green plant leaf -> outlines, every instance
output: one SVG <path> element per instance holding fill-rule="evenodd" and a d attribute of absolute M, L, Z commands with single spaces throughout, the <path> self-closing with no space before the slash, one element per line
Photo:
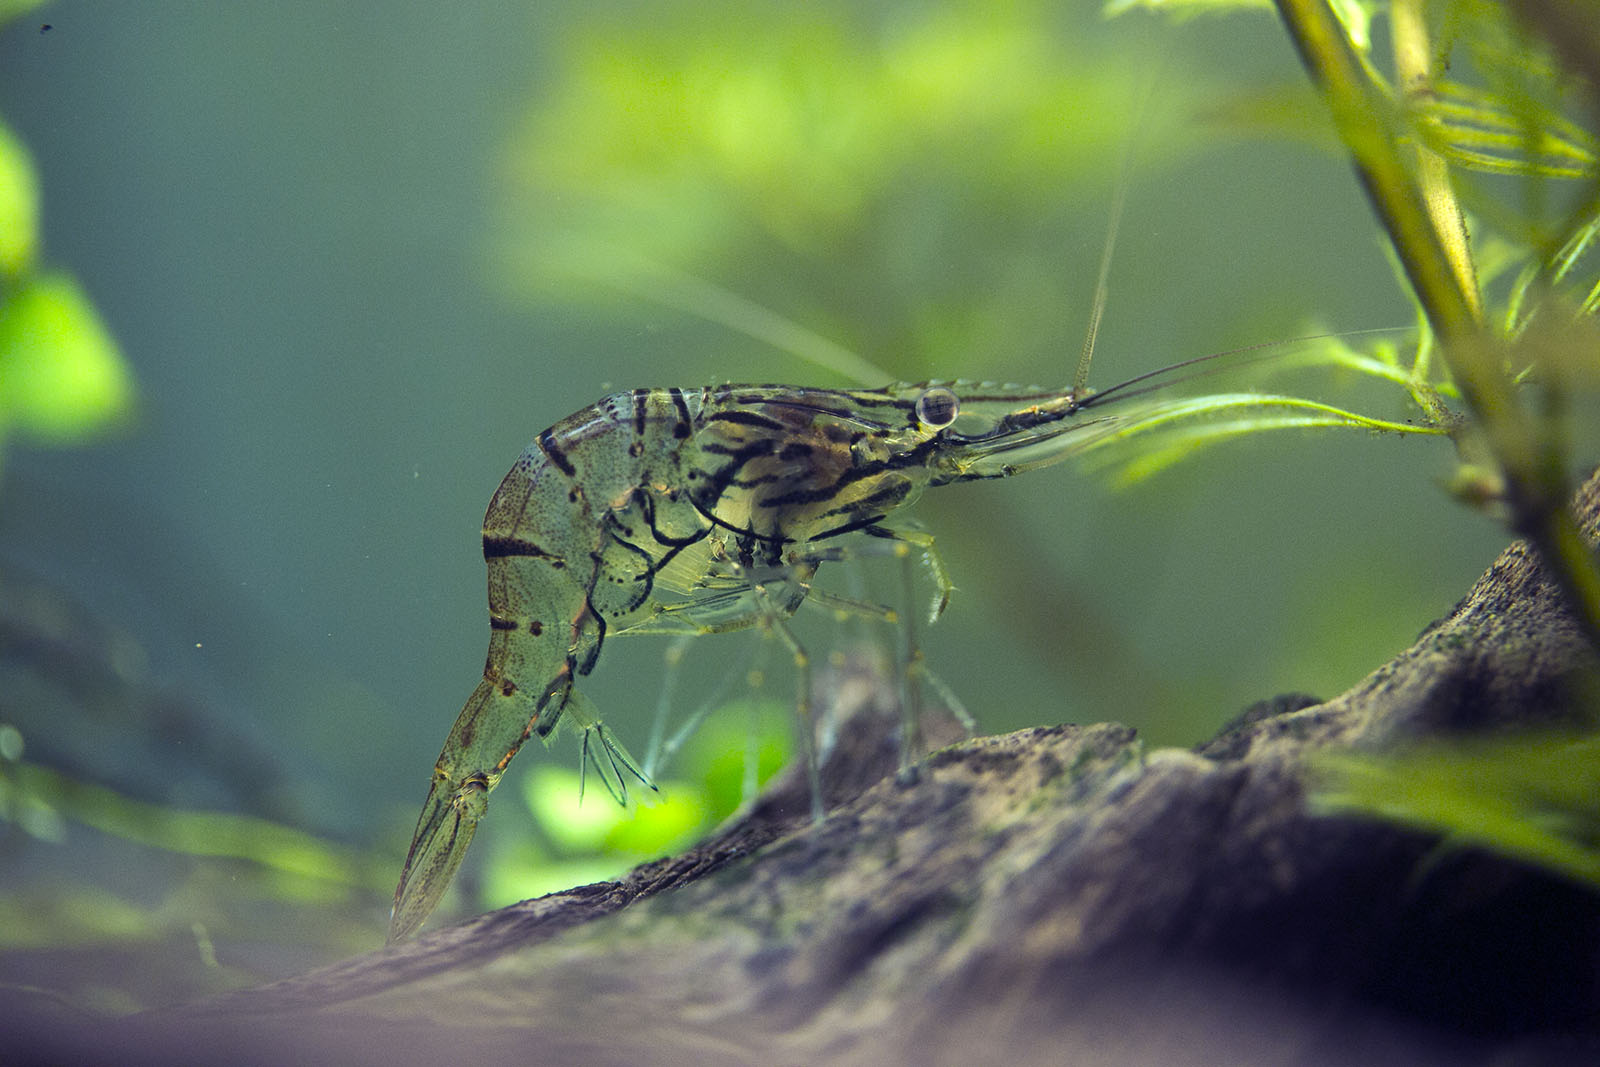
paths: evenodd
<path fill-rule="evenodd" d="M 724 324 L 871 386 L 896 376 L 927 377 L 926 364 L 978 351 L 1023 351 L 1038 345 L 1058 245 L 1042 240 L 1038 223 L 1082 189 L 1099 198 L 1140 107 L 1146 165 L 1161 166 L 1201 146 L 1203 134 L 1183 111 L 1207 95 L 1200 75 L 1168 79 L 1160 94 L 1151 93 L 1149 72 L 1060 33 L 1055 5 L 959 3 L 887 17 L 869 5 L 794 5 L 760 9 L 716 1 L 685 9 L 653 9 L 625 22 L 577 26 L 558 48 L 567 69 L 553 92 L 538 95 L 507 148 L 499 234 L 503 285 L 542 299 L 650 299 Z M 873 357 L 881 371 L 840 349 Z M 804 322 L 807 337 L 782 320 Z"/>
<path fill-rule="evenodd" d="M 1250 394 L 1216 394 L 1154 406 L 1085 443 L 1086 454 L 1112 444 L 1119 446 L 1104 455 L 1105 465 L 1116 471 L 1118 485 L 1137 483 L 1192 456 L 1203 447 L 1254 434 L 1277 430 L 1355 429 L 1406 434 L 1444 435 L 1445 429 L 1378 419 L 1311 400 L 1285 396 Z M 1143 438 L 1130 446 L 1127 442 L 1135 437 Z"/>
<path fill-rule="evenodd" d="M 1152 10 L 1180 18 L 1192 16 L 1241 12 L 1267 12 L 1273 10 L 1273 0 L 1107 0 L 1103 7 L 1103 13 L 1109 19 L 1137 9 Z M 1380 8 L 1376 0 L 1331 0 L 1331 4 L 1355 44 L 1364 52 L 1370 45 L 1370 23 Z"/>
<path fill-rule="evenodd" d="M 632 818 L 621 821 L 606 835 L 604 846 L 608 853 L 645 858 L 670 853 L 688 845 L 707 823 L 707 808 L 703 792 L 684 782 L 673 782 L 657 803 L 640 807 Z"/>
<path fill-rule="evenodd" d="M 1315 811 L 1363 814 L 1444 833 L 1447 844 L 1480 846 L 1600 887 L 1600 734 L 1539 735 L 1504 741 L 1430 745 L 1395 755 L 1339 754 L 1322 757 L 1316 764 L 1323 781 L 1310 798 Z"/>
<path fill-rule="evenodd" d="M 28 280 L 0 306 L 0 425 L 48 444 L 75 443 L 129 416 L 136 395 L 132 377 L 115 343 L 77 283 L 67 275 L 51 274 Z"/>
<path fill-rule="evenodd" d="M 587 854 L 573 859 L 559 860 L 548 857 L 530 846 L 507 850 L 505 854 L 493 856 L 483 870 L 479 906 L 486 908 L 497 908 L 579 886 L 615 878 L 629 866 L 615 857 Z"/>
<path fill-rule="evenodd" d="M 719 821 L 734 812 L 788 763 L 793 751 L 793 707 L 780 701 L 764 700 L 735 700 L 717 709 L 692 738 L 684 754 L 683 771 L 703 783 L 710 805 L 710 820 Z"/>
<path fill-rule="evenodd" d="M 541 766 L 524 778 L 522 786 L 525 801 L 543 831 L 558 849 L 569 854 L 599 853 L 607 836 L 621 821 L 634 815 L 637 809 L 619 806 L 603 796 L 580 796 L 580 779 L 577 773 L 563 767 Z"/>
<path fill-rule="evenodd" d="M 0 0 L 0 27 L 11 21 L 24 15 L 31 11 L 44 5 L 49 0 Z"/>
<path fill-rule="evenodd" d="M 1272 0 L 1109 0 L 1103 6 L 1103 13 L 1108 18 L 1119 16 L 1138 9 L 1157 11 L 1176 16 L 1224 13 L 1239 11 L 1266 12 L 1272 10 Z"/>
<path fill-rule="evenodd" d="M 30 155 L 22 143 L 4 123 L 0 121 L 0 276 L 11 278 L 19 277 L 33 265 L 37 249 L 39 206 L 37 179 Z"/>
<path fill-rule="evenodd" d="M 1594 178 L 1598 148 L 1592 135 L 1564 117 L 1528 101 L 1506 101 L 1493 92 L 1455 82 L 1441 82 L 1419 108 L 1419 127 L 1432 147 L 1458 165 L 1489 173 L 1555 178 Z"/>
<path fill-rule="evenodd" d="M 26 819 L 30 807 L 44 806 L 62 820 L 83 825 L 131 842 L 186 855 L 243 859 L 281 873 L 312 882 L 387 888 L 387 871 L 361 855 L 300 830 L 257 817 L 224 812 L 184 810 L 134 799 L 103 786 L 81 781 L 44 766 L 21 761 L 0 763 L 0 820 Z"/>
<path fill-rule="evenodd" d="M 660 783 L 662 791 L 645 803 L 620 806 L 601 794 L 580 795 L 580 776 L 565 768 L 545 766 L 528 775 L 523 784 L 523 797 L 544 833 L 560 853 L 574 856 L 584 854 L 636 857 L 654 855 L 683 843 L 706 822 L 706 806 L 702 792 L 690 783 L 678 781 Z"/>

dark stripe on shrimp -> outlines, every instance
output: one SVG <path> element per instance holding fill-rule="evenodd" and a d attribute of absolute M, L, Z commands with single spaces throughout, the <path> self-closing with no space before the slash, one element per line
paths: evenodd
<path fill-rule="evenodd" d="M 778 451 L 777 443 L 767 438 L 761 438 L 737 448 L 714 442 L 703 444 L 701 452 L 727 456 L 729 461 L 716 470 L 708 473 L 705 487 L 695 493 L 697 501 L 720 500 L 730 487 L 737 483 L 741 472 L 750 460 L 770 457 Z"/>
<path fill-rule="evenodd" d="M 532 557 L 559 560 L 557 556 L 548 552 L 533 542 L 512 536 L 503 536 L 485 535 L 483 539 L 483 551 L 486 560 L 508 557 Z"/>
<path fill-rule="evenodd" d="M 894 509 L 908 496 L 912 487 L 909 481 L 897 478 L 892 482 L 856 501 L 824 513 L 819 517 L 824 518 L 836 515 L 859 515 L 864 511 L 871 511 L 882 515 Z"/>
<path fill-rule="evenodd" d="M 688 438 L 692 431 L 692 420 L 681 389 L 674 387 L 667 390 L 679 415 L 679 421 L 674 426 L 673 430 L 674 436 L 680 439 Z"/>
<path fill-rule="evenodd" d="M 757 427 L 774 432 L 783 433 L 792 432 L 792 428 L 775 419 L 757 412 L 745 410 L 715 412 L 705 418 L 707 422 L 716 421 Z"/>
<path fill-rule="evenodd" d="M 572 478 L 576 473 L 576 469 L 565 453 L 556 442 L 551 430 L 547 429 L 538 434 L 537 442 L 540 448 L 551 461 L 567 476 Z"/>
<path fill-rule="evenodd" d="M 834 537 L 872 527 L 884 518 L 885 514 L 880 512 L 850 521 L 833 528 L 823 531 L 808 538 L 808 543 L 813 543 L 827 538 Z"/>
<path fill-rule="evenodd" d="M 657 565 L 661 564 L 679 549 L 703 539 L 709 531 L 704 529 L 694 530 L 686 536 L 674 537 L 663 532 L 657 524 L 656 503 L 655 494 L 647 486 L 639 488 L 635 497 L 644 516 L 651 535 L 658 544 L 673 549 Z"/>
<path fill-rule="evenodd" d="M 633 422 L 635 435 L 643 435 L 647 424 L 648 401 L 651 391 L 646 389 L 637 389 L 633 391 L 632 397 L 634 404 L 634 413 Z"/>
<path fill-rule="evenodd" d="M 786 494 L 765 499 L 760 503 L 767 508 L 780 508 L 792 505 L 821 502 L 836 496 L 846 486 L 862 479 L 892 471 L 925 465 L 927 456 L 939 446 L 938 440 L 930 438 L 915 448 L 884 460 L 865 463 L 846 469 L 830 484 L 814 488 L 796 489 Z"/>

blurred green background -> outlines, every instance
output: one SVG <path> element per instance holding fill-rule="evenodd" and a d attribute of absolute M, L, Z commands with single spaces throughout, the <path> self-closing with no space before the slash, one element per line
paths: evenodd
<path fill-rule="evenodd" d="M 0 31 L 0 117 L 32 156 L 42 201 L 40 266 L 71 271 L 119 346 L 138 397 L 93 440 L 11 435 L 0 471 L 0 715 L 19 760 L 59 777 L 12 782 L 12 818 L 0 826 L 0 912 L 19 933 L 0 943 L 0 983 L 95 1010 L 122 1010 L 286 973 L 381 943 L 392 888 L 440 742 L 479 674 L 486 640 L 479 520 L 498 481 L 536 432 L 611 389 L 735 380 L 844 385 L 849 379 L 678 306 L 726 290 L 906 379 L 952 377 L 1066 384 L 1075 365 L 1118 171 L 1131 143 L 1127 201 L 1092 381 L 1102 386 L 1183 358 L 1331 329 L 1407 326 L 1411 319 L 1354 180 L 1323 129 L 1291 48 L 1267 15 L 1169 24 L 1136 14 L 1105 22 L 1091 3 L 641 4 L 47 3 Z M 917 508 L 960 588 L 946 617 L 924 637 L 929 661 L 989 732 L 1041 722 L 1123 720 L 1159 744 L 1196 742 L 1252 701 L 1293 689 L 1331 696 L 1381 663 L 1454 602 L 1507 539 L 1489 520 L 1449 504 L 1436 486 L 1453 465 L 1443 444 L 1351 434 L 1266 437 L 1218 449 L 1124 493 L 1070 468 L 931 493 Z M 649 730 L 664 644 L 613 640 L 586 690 L 637 752 Z M 249 816 L 238 852 L 282 857 L 304 844 L 325 873 L 129 844 L 133 825 L 171 846 L 189 832 L 161 822 L 173 810 Z M 503 789 L 463 877 L 465 911 L 518 895 L 488 862 L 521 848 L 533 816 Z M 720 679 L 758 639 L 734 634 L 698 643 L 684 664 L 690 679 Z M 550 756 L 529 748 L 511 780 L 578 758 L 570 741 Z"/>

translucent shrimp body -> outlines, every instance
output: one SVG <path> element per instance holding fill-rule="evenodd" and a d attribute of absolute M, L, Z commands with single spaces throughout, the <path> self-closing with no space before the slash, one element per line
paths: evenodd
<path fill-rule="evenodd" d="M 726 385 L 692 390 L 640 389 L 610 395 L 538 434 L 503 480 L 484 516 L 483 547 L 488 570 L 490 642 L 483 675 L 445 741 L 396 892 L 389 941 L 410 937 L 437 906 L 488 807 L 488 795 L 530 735 L 549 741 L 563 718 L 581 727 L 586 761 L 618 799 L 625 799 L 629 778 L 654 788 L 574 685 L 594 668 L 607 635 L 622 633 L 708 634 L 764 624 L 789 634 L 783 621 L 807 598 L 817 566 L 840 555 L 839 540 L 857 534 L 921 555 L 940 586 L 936 616 L 951 591 L 928 534 L 896 527 L 893 520 L 927 486 L 1014 474 L 1059 460 L 1115 417 L 1080 414 L 1124 387 L 1097 393 L 1050 392 L 984 383 L 934 382 L 872 390 L 824 390 L 775 385 Z"/>

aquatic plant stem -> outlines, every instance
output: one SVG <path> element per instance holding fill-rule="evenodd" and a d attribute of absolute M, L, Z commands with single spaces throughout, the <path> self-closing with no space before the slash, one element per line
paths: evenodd
<path fill-rule="evenodd" d="M 1517 402 L 1513 384 L 1503 369 L 1508 344 L 1486 328 L 1470 265 L 1463 271 L 1419 178 L 1419 168 L 1406 158 L 1401 114 L 1377 76 L 1354 49 L 1343 25 L 1326 0 L 1275 0 L 1281 17 L 1313 80 L 1325 98 L 1360 179 L 1432 326 L 1462 397 L 1500 471 L 1513 528 L 1539 550 L 1585 629 L 1590 644 L 1600 652 L 1600 571 L 1567 506 L 1568 490 L 1560 449 Z M 1424 39 L 1419 49 L 1413 36 L 1397 46 L 1406 48 L 1404 77 L 1427 79 L 1431 59 Z M 1431 192 L 1453 200 L 1447 183 Z M 1403 23 L 1418 12 L 1400 14 Z"/>

